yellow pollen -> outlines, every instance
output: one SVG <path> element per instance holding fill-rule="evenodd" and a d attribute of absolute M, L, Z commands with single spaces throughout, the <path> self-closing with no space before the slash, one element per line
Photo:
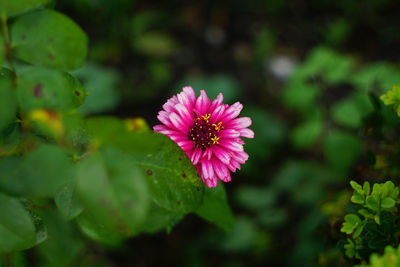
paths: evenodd
<path fill-rule="evenodd" d="M 217 123 L 219 124 L 212 124 L 212 127 L 213 125 L 215 129 L 218 133 L 221 129 L 224 129 L 224 127 L 220 125 L 222 125 L 222 122 Z"/>
<path fill-rule="evenodd" d="M 203 115 L 202 117 L 204 120 L 205 121 L 208 123 L 210 118 L 211 114 L 205 114 L 207 115 Z"/>
<path fill-rule="evenodd" d="M 215 137 L 211 138 L 211 141 L 213 141 L 213 144 L 219 144 L 218 139 L 219 141 L 220 137 L 214 136 Z"/>

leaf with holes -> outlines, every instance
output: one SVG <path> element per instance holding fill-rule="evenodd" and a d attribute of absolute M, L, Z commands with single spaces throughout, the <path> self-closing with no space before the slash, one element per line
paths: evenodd
<path fill-rule="evenodd" d="M 23 112 L 27 112 L 36 109 L 53 109 L 63 111 L 76 108 L 82 104 L 86 96 L 87 92 L 76 78 L 65 72 L 57 70 L 53 70 L 41 67 L 31 67 L 19 75 L 19 83 L 17 89 L 17 95 L 19 104 Z"/>

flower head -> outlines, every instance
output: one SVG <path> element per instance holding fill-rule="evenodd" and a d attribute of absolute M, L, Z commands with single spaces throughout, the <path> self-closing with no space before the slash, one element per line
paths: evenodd
<path fill-rule="evenodd" d="M 243 148 L 244 141 L 239 137 L 254 138 L 254 132 L 248 128 L 252 122 L 249 117 L 245 117 L 237 118 L 243 107 L 238 101 L 230 106 L 223 103 L 223 96 L 221 93 L 211 102 L 204 90 L 200 90 L 200 95 L 197 99 L 192 87 L 188 86 L 183 88 L 183 91 L 169 99 L 163 106 L 157 117 L 162 124 L 154 126 L 155 131 L 166 135 L 174 141 L 183 149 L 197 169 L 203 180 L 209 188 L 217 186 L 219 179 L 225 182 L 231 181 L 230 171 L 235 172 L 249 157 Z"/>

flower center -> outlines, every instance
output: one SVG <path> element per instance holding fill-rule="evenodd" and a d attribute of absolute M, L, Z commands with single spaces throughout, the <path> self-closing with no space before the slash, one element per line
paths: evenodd
<path fill-rule="evenodd" d="M 223 127 L 221 126 L 222 122 L 220 122 L 217 124 L 210 124 L 209 120 L 211 115 L 212 114 L 207 114 L 200 117 L 195 118 L 194 123 L 189 132 L 190 137 L 194 143 L 195 147 L 200 148 L 204 150 L 214 144 L 218 144 L 219 136 L 218 138 L 218 133 Z"/>

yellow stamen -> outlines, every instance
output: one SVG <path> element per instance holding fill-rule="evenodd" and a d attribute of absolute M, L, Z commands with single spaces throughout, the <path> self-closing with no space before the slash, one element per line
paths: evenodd
<path fill-rule="evenodd" d="M 210 118 L 211 114 L 205 114 L 207 115 L 203 115 L 202 117 L 204 120 L 205 121 L 208 123 Z"/>
<path fill-rule="evenodd" d="M 219 144 L 218 139 L 219 141 L 220 137 L 215 136 L 212 138 L 211 139 L 213 142 L 213 144 Z"/>

